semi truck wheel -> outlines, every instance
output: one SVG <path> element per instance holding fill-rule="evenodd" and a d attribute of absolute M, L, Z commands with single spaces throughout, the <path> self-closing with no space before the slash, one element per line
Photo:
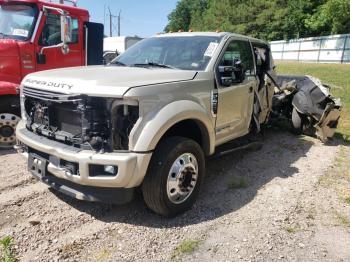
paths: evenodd
<path fill-rule="evenodd" d="M 12 148 L 15 144 L 16 140 L 15 135 L 15 130 L 18 123 L 20 119 L 17 115 L 10 113 L 0 113 L 0 148 L 7 148 L 5 149 Z"/>
<path fill-rule="evenodd" d="M 19 99 L 16 97 L 8 96 L 0 99 L 0 148 L 5 149 L 13 148 L 16 142 L 15 134 L 15 130 L 17 125 L 20 120 Z"/>
<path fill-rule="evenodd" d="M 170 137 L 161 142 L 157 147 L 152 158 L 145 178 L 142 187 L 144 200 L 147 206 L 156 213 L 168 217 L 172 217 L 184 212 L 192 207 L 198 194 L 202 179 L 205 173 L 205 159 L 204 154 L 200 146 L 193 140 L 181 137 Z"/>

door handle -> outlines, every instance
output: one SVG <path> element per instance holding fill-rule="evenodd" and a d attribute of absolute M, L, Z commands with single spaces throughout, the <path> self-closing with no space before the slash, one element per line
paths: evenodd
<path fill-rule="evenodd" d="M 251 87 L 253 86 L 249 87 L 249 93 L 252 93 L 253 91 L 253 87 Z"/>

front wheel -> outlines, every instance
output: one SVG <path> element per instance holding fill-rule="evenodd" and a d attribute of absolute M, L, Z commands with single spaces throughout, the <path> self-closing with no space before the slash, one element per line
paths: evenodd
<path fill-rule="evenodd" d="M 19 114 L 20 115 L 19 96 L 1 96 L 0 99 L 0 149 L 9 149 L 14 147 L 16 141 L 15 130 L 17 125 L 20 120 Z"/>
<path fill-rule="evenodd" d="M 181 137 L 171 137 L 162 141 L 157 147 L 152 159 L 142 186 L 144 200 L 147 206 L 156 213 L 164 216 L 171 217 L 182 213 L 191 208 L 198 194 L 199 190 L 205 171 L 205 159 L 204 154 L 200 146 L 193 140 Z"/>
<path fill-rule="evenodd" d="M 16 141 L 15 132 L 16 127 L 20 119 L 17 115 L 10 113 L 0 113 L 0 148 L 8 149 L 13 147 L 14 146 Z"/>

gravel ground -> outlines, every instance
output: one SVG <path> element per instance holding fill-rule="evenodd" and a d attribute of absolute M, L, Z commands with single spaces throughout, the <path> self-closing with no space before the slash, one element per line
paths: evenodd
<path fill-rule="evenodd" d="M 0 237 L 9 236 L 13 238 L 15 251 L 20 261 L 162 261 L 167 260 L 214 261 L 350 261 L 350 205 L 342 201 L 334 190 L 320 185 L 319 180 L 333 165 L 341 146 L 336 140 L 325 146 L 315 139 L 304 137 L 296 137 L 289 134 L 268 130 L 265 136 L 263 149 L 256 151 L 238 152 L 218 159 L 208 160 L 206 178 L 198 200 L 192 210 L 173 219 L 165 219 L 151 213 L 145 206 L 140 195 L 131 203 L 123 206 L 113 206 L 94 203 L 82 202 L 52 191 L 46 186 L 32 178 L 26 170 L 25 161 L 18 155 L 11 151 L 0 151 Z"/>

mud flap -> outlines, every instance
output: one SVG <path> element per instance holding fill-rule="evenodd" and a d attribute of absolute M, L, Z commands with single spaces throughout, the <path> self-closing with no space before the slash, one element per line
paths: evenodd
<path fill-rule="evenodd" d="M 320 120 L 316 125 L 316 134 L 317 136 L 321 141 L 325 142 L 330 138 L 334 136 L 338 123 L 340 116 L 340 104 L 339 102 L 335 104 L 328 104 Z"/>

